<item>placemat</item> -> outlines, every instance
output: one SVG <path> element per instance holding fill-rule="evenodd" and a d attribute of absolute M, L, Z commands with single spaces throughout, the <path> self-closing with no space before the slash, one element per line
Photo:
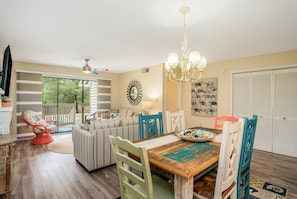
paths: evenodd
<path fill-rule="evenodd" d="M 165 157 L 169 158 L 178 162 L 185 163 L 190 161 L 194 158 L 214 148 L 214 145 L 211 144 L 207 142 L 202 142 L 204 143 L 196 143 L 192 145 L 187 148 L 178 150 L 178 151 L 162 155 Z"/>

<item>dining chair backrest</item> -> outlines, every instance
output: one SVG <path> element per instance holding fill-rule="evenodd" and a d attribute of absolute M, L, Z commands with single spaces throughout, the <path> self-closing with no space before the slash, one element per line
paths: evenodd
<path fill-rule="evenodd" d="M 121 194 L 121 199 L 154 199 L 163 198 L 174 199 L 174 193 L 173 186 L 165 181 L 161 180 L 160 178 L 152 177 L 150 167 L 149 161 L 146 149 L 143 147 L 138 147 L 128 140 L 120 137 L 115 137 L 111 135 L 109 137 L 114 154 L 116 162 L 119 177 Z M 139 158 L 139 162 L 138 160 L 132 158 L 133 155 Z"/>
<path fill-rule="evenodd" d="M 166 116 L 167 130 L 168 134 L 170 132 L 177 132 L 185 129 L 185 119 L 183 110 L 176 112 L 172 112 L 166 111 Z"/>
<path fill-rule="evenodd" d="M 252 156 L 254 142 L 255 136 L 258 117 L 257 115 L 253 115 L 252 119 L 245 118 L 244 130 L 243 132 L 242 145 L 240 159 L 238 171 L 237 184 L 237 195 L 239 199 L 241 197 L 240 196 L 244 195 L 244 199 L 249 199 L 250 179 L 250 167 Z"/>
<path fill-rule="evenodd" d="M 214 180 L 210 181 L 210 183 L 201 183 L 207 185 L 201 188 L 201 184 L 199 180 L 195 181 L 194 190 L 194 196 L 198 198 L 202 198 L 201 195 L 205 198 L 212 198 L 217 199 L 222 198 L 226 198 L 230 197 L 232 199 L 236 199 L 237 195 L 237 189 L 236 184 L 237 180 L 238 168 L 241 148 L 244 123 L 244 118 L 239 118 L 238 122 L 234 123 L 229 122 L 225 122 L 223 126 L 222 134 L 222 138 L 220 150 L 219 159 L 217 170 Z"/>
<path fill-rule="evenodd" d="M 238 120 L 238 118 L 231 116 L 217 116 L 216 118 L 215 116 L 214 127 L 216 129 L 222 129 L 223 127 L 223 123 L 227 121 L 231 122 L 234 123 L 232 122 L 237 122 Z"/>
<path fill-rule="evenodd" d="M 140 139 L 142 139 L 154 136 L 158 136 L 163 134 L 163 125 L 162 112 L 160 112 L 157 114 L 148 115 L 138 114 L 139 124 Z"/>

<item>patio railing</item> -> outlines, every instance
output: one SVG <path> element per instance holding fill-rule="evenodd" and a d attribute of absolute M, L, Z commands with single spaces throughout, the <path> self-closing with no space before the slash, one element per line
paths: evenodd
<path fill-rule="evenodd" d="M 42 108 L 42 114 L 45 120 L 53 120 L 57 121 L 59 126 L 75 124 L 77 121 L 76 117 L 75 104 L 69 104 L 63 103 L 65 104 L 59 104 L 59 106 L 56 105 L 58 104 L 53 104 L 43 105 Z M 56 116 L 59 115 L 59 118 Z"/>

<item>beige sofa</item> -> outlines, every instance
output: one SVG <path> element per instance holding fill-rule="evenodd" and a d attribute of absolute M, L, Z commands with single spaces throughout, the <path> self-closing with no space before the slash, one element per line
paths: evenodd
<path fill-rule="evenodd" d="M 127 118 L 119 118 L 103 120 L 97 120 L 91 121 L 91 123 L 86 130 L 86 126 L 82 127 L 76 126 L 73 129 L 74 157 L 80 163 L 89 171 L 111 165 L 115 163 L 112 150 L 109 139 L 109 135 L 119 136 L 126 139 L 129 139 L 130 141 L 139 140 L 139 134 L 138 117 L 131 117 Z"/>

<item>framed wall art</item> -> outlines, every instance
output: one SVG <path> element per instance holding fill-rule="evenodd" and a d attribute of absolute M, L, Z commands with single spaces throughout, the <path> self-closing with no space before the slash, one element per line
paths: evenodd
<path fill-rule="evenodd" d="M 192 115 L 198 116 L 202 116 L 211 117 L 217 116 L 217 109 L 218 103 L 217 105 L 218 87 L 218 78 L 205 78 L 195 83 L 192 83 L 191 88 L 191 111 Z"/>

